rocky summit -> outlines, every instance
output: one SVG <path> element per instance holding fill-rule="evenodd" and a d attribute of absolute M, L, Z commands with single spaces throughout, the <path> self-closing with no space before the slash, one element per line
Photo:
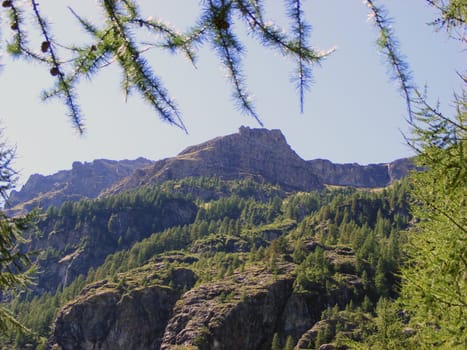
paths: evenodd
<path fill-rule="evenodd" d="M 162 160 L 149 167 L 141 170 L 128 177 L 111 189 L 108 193 L 113 193 L 147 184 L 155 184 L 170 180 L 175 180 L 188 177 L 200 177 L 213 176 L 225 179 L 251 178 L 255 180 L 278 185 L 287 190 L 297 190 L 306 191 L 323 188 L 323 184 L 317 176 L 312 172 L 312 166 L 297 155 L 287 143 L 283 134 L 278 130 L 252 129 L 245 127 L 241 127 L 239 133 L 217 138 L 198 145 L 187 148 L 175 157 Z"/>

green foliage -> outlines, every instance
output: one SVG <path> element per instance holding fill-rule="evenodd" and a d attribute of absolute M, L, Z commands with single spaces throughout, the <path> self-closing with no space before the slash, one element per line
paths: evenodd
<path fill-rule="evenodd" d="M 174 193 L 179 193 L 185 196 L 190 196 L 205 202 L 210 202 L 224 197 L 228 197 L 234 195 L 246 200 L 251 198 L 257 201 L 266 202 L 275 197 L 282 198 L 286 193 L 278 186 L 265 183 L 259 183 L 250 178 L 231 180 L 224 180 L 217 177 L 188 177 L 174 181 L 167 181 L 161 184 L 161 189 L 167 192 Z"/>
<path fill-rule="evenodd" d="M 4 297 L 8 297 L 15 294 L 29 286 L 32 282 L 31 278 L 35 271 L 35 266 L 30 263 L 29 256 L 19 249 L 21 244 L 25 243 L 24 234 L 26 230 L 33 231 L 35 212 L 23 217 L 10 218 L 2 211 L 0 211 L 0 296 Z M 0 143 L 0 198 L 4 203 L 7 199 L 8 191 L 14 188 L 16 180 L 16 173 L 12 167 L 15 151 L 1 140 Z M 30 332 L 24 325 L 20 323 L 10 311 L 2 305 L 0 305 L 0 334 L 11 328 L 21 333 Z M 3 138 L 2 130 L 0 130 L 0 138 Z"/>
<path fill-rule="evenodd" d="M 326 280 L 328 280 L 332 274 L 332 267 L 330 264 L 328 259 L 326 259 L 324 250 L 318 246 L 314 252 L 309 254 L 305 260 L 297 268 L 297 277 L 295 281 L 295 287 L 297 291 L 304 290 L 312 290 L 321 289 L 325 284 Z"/>
<path fill-rule="evenodd" d="M 112 253 L 118 249 L 127 248 L 136 242 L 151 235 L 152 232 L 159 232 L 168 227 L 186 224 L 194 221 L 197 209 L 193 202 L 180 194 L 171 194 L 156 187 L 151 188 L 145 188 L 97 200 L 85 200 L 75 203 L 65 202 L 59 210 L 49 210 L 48 215 L 38 225 L 42 232 L 48 232 L 48 235 L 65 235 L 72 231 L 82 232 L 81 249 L 89 254 L 96 250 L 101 250 L 107 254 Z M 167 248 L 180 249 L 187 240 L 186 230 L 180 229 L 176 231 L 167 232 L 143 249 L 136 245 L 130 266 L 138 266 L 152 255 L 153 251 L 161 252 L 160 244 Z M 76 244 L 65 247 L 64 251 L 59 253 L 64 255 L 69 254 L 78 248 Z M 40 255 L 42 260 L 47 259 L 49 255 Z M 53 225 L 53 232 L 49 230 Z"/>
<path fill-rule="evenodd" d="M 463 88 L 461 95 L 454 95 L 456 111 L 455 117 L 448 117 L 440 110 L 438 105 L 434 106 L 429 103 L 426 95 L 417 90 L 411 81 L 408 67 L 397 50 L 397 42 L 390 27 L 388 18 L 383 9 L 375 5 L 373 1 L 367 1 L 381 35 L 379 43 L 385 53 L 406 98 L 413 133 L 408 142 L 418 153 L 417 164 L 425 170 L 412 176 L 413 214 L 417 222 L 408 236 L 409 243 L 405 248 L 408 254 L 408 260 L 402 270 L 401 302 L 410 315 L 410 321 L 416 331 L 417 348 L 463 349 L 467 346 L 465 309 L 467 303 L 465 290 L 467 214 L 465 202 L 467 177 L 466 164 L 466 96 Z M 439 10 L 441 16 L 432 23 L 440 28 L 445 28 L 452 37 L 465 41 L 467 5 L 464 1 L 427 1 Z M 387 345 L 396 342 L 399 335 L 395 332 L 383 332 Z M 385 275 L 378 274 L 379 284 L 384 284 Z M 464 87 L 467 80 L 464 74 L 459 74 Z M 393 319 L 396 330 L 400 328 Z"/>
<path fill-rule="evenodd" d="M 465 201 L 467 197 L 466 126 L 465 94 L 463 99 L 458 101 L 458 114 L 455 120 L 448 119 L 428 106 L 424 104 L 417 117 L 412 144 L 420 153 L 418 160 L 419 165 L 425 167 L 427 171 L 413 175 L 414 216 L 420 220 L 410 233 L 408 248 L 409 260 L 402 272 L 402 300 L 412 316 L 412 322 L 420 327 L 419 335 L 421 343 L 428 347 L 459 349 L 465 348 L 467 341 L 467 320 L 465 312 L 467 304 L 465 271 L 467 270 L 466 260 L 467 234 L 467 208 Z"/>
<path fill-rule="evenodd" d="M 430 24 L 434 25 L 438 29 L 445 29 L 454 39 L 459 40 L 465 40 L 463 29 L 467 20 L 467 6 L 463 0 L 452 0 L 448 1 L 432 0 L 427 0 L 428 3 L 434 7 L 439 11 L 439 16 Z"/>
<path fill-rule="evenodd" d="M 349 288 L 345 273 L 354 273 L 362 279 L 362 286 L 365 297 L 356 290 L 349 293 L 357 306 L 363 305 L 365 311 L 372 311 L 380 295 L 396 295 L 395 277 L 400 265 L 401 225 L 391 221 L 398 215 L 405 228 L 409 219 L 406 213 L 406 185 L 400 184 L 381 192 L 366 192 L 344 189 L 294 194 L 283 199 L 266 187 L 249 182 L 247 187 L 256 189 L 245 198 L 239 195 L 234 188 L 244 188 L 245 180 L 227 182 L 210 178 L 201 180 L 187 179 L 99 200 L 65 204 L 61 209 L 50 209 L 42 224 L 56 230 L 48 235 L 63 235 L 68 229 L 89 230 L 93 224 L 91 243 L 99 247 L 100 242 L 111 243 L 116 251 L 108 255 L 101 265 L 89 270 L 87 276 L 79 277 L 70 285 L 55 292 L 15 299 L 10 309 L 27 325 L 42 337 L 50 336 L 50 325 L 60 307 L 75 297 L 86 284 L 106 279 L 125 289 L 137 282 L 143 287 L 157 282 L 176 288 L 170 281 L 170 272 L 157 271 L 158 277 L 151 277 L 146 271 L 154 270 L 154 264 L 162 263 L 170 271 L 182 266 L 196 272 L 198 284 L 210 281 L 226 281 L 248 269 L 259 267 L 277 277 L 283 265 L 293 261 L 296 265 L 295 291 L 323 298 L 335 298 L 341 288 Z M 170 206 L 173 201 L 183 203 L 197 202 L 192 223 L 160 230 L 142 239 L 139 231 L 153 229 L 156 218 L 146 221 L 146 212 L 164 216 L 161 206 Z M 355 323 L 364 318 L 357 307 L 352 306 L 348 318 L 326 316 L 331 322 L 328 334 L 321 334 L 321 340 L 334 341 L 343 334 L 339 327 L 350 331 Z M 226 303 L 238 300 L 248 302 L 249 298 L 244 291 L 226 292 L 219 297 L 220 302 Z M 205 188 L 218 189 L 216 197 L 195 197 L 197 180 Z M 40 344 L 37 337 L 12 337 L 16 345 L 27 343 Z M 45 259 L 59 259 L 64 252 L 51 249 L 40 256 Z M 318 242 L 314 249 L 309 249 L 309 243 L 322 238 L 329 241 L 325 234 L 333 237 L 333 246 Z M 297 215 L 290 215 L 292 204 L 300 208 Z M 346 254 L 352 254 L 352 246 L 356 257 L 348 258 Z M 345 307 L 345 301 L 340 300 L 340 307 Z M 336 249 L 344 255 L 335 254 Z"/>
<path fill-rule="evenodd" d="M 201 208 L 198 212 L 196 220 L 199 221 L 211 221 L 222 220 L 226 218 L 234 219 L 238 219 L 246 205 L 246 201 L 235 195 L 220 199 L 219 200 L 210 202 L 206 208 Z"/>
<path fill-rule="evenodd" d="M 290 336 L 288 336 L 286 340 L 286 342 L 285 346 L 283 350 L 293 350 L 294 346 L 294 342 L 292 337 Z"/>
<path fill-rule="evenodd" d="M 376 349 L 386 350 L 401 349 L 415 350 L 420 348 L 420 344 L 412 336 L 412 330 L 408 328 L 404 325 L 404 314 L 395 302 L 382 297 L 378 302 L 376 308 L 376 315 L 373 319 L 367 318 L 362 320 L 362 324 L 364 329 L 363 333 L 359 334 L 354 332 L 350 337 L 343 337 L 341 341 L 343 345 L 349 346 L 353 349 L 365 350 Z"/>
<path fill-rule="evenodd" d="M 19 295 L 11 300 L 10 310 L 0 307 L 0 329 L 6 344 L 21 348 L 31 344 L 44 347 L 51 323 L 59 307 L 76 296 L 87 283 L 110 276 L 122 290 L 128 287 L 127 280 L 117 273 L 135 269 L 174 250 L 178 251 L 180 261 L 169 264 L 191 264 L 201 276 L 200 281 L 223 280 L 247 263 L 265 266 L 272 272 L 277 271 L 279 263 L 290 258 L 296 263 L 295 292 L 319 292 L 326 297 L 344 280 L 338 258 L 326 250 L 339 249 L 346 253 L 352 247 L 355 254 L 354 273 L 361 278 L 364 297 L 348 304 L 344 311 L 335 306 L 324 311 L 317 336 L 316 347 L 325 342 L 345 343 L 347 331 L 355 347 L 384 349 L 401 348 L 429 348 L 462 349 L 467 346 L 465 309 L 466 233 L 466 95 L 456 96 L 457 117 L 450 119 L 431 106 L 413 84 L 410 69 L 400 53 L 387 13 L 373 1 L 366 0 L 380 34 L 378 41 L 406 100 L 414 135 L 410 143 L 420 153 L 418 164 L 426 170 L 412 177 L 413 215 L 417 222 L 408 235 L 408 244 L 403 246 L 411 218 L 407 204 L 407 180 L 381 192 L 368 192 L 351 189 L 287 195 L 279 188 L 250 180 L 224 181 L 215 178 L 187 179 L 99 200 L 65 204 L 60 208 L 50 208 L 40 225 L 48 230 L 31 234 L 31 238 L 59 235 L 75 230 L 84 230 L 90 234 L 76 246 L 67 245 L 63 251 L 50 247 L 39 256 L 42 260 L 55 259 L 80 247 L 94 253 L 102 246 L 113 252 L 100 267 L 78 277 L 68 286 L 58 286 L 53 293 Z M 56 85 L 44 94 L 44 98 L 59 97 L 66 103 L 71 121 L 79 131 L 83 130 L 82 117 L 75 91 L 81 76 L 93 77 L 106 61 L 115 61 L 123 70 L 122 86 L 126 95 L 135 90 L 157 111 L 163 120 L 185 129 L 179 110 L 145 57 L 145 50 L 138 34 L 141 29 L 158 38 L 153 46 L 181 52 L 195 63 L 198 43 L 210 42 L 229 74 L 235 100 L 242 110 L 259 120 L 247 91 L 241 68 L 244 49 L 233 28 L 242 22 L 259 41 L 297 59 L 296 80 L 302 107 L 304 91 L 310 81 L 312 65 L 327 55 L 315 52 L 307 42 L 310 28 L 305 21 L 300 1 L 286 1 L 287 14 L 294 24 L 288 34 L 265 21 L 263 5 L 256 1 L 201 1 L 199 20 L 193 28 L 181 33 L 158 20 L 144 19 L 136 1 L 98 1 L 106 21 L 94 24 L 74 12 L 78 22 L 90 36 L 90 41 L 80 46 L 62 45 L 56 40 L 36 1 L 27 7 L 18 1 L 6 1 L 2 4 L 13 34 L 6 48 L 12 55 L 26 57 L 47 65 Z M 22 251 L 22 235 L 28 220 L 9 218 L 0 213 L 0 289 L 7 298 L 27 285 L 29 261 Z M 433 24 L 448 31 L 465 33 L 466 1 L 426 1 L 442 14 Z M 14 152 L 0 144 L 0 193 L 3 197 L 12 186 L 15 174 L 10 165 Z M 32 18 L 42 40 L 40 52 L 30 47 L 28 18 Z M 250 251 L 222 251 L 219 247 L 232 237 L 249 245 Z M 174 215 L 174 204 L 192 208 L 193 215 L 184 221 Z M 197 244 L 215 243 L 213 251 L 188 257 Z M 398 276 L 402 276 L 401 301 L 407 314 L 386 297 L 398 298 Z M 205 345 L 210 330 L 202 329 L 195 343 Z M 274 333 L 272 349 L 281 349 L 279 335 Z M 320 242 L 314 250 L 305 246 L 312 241 Z M 41 338 L 18 330 L 33 329 Z M 222 294 L 224 303 L 232 299 L 234 294 Z M 403 332 L 407 322 L 413 326 L 412 332 Z M 286 349 L 294 346 L 287 338 Z M 141 285 L 149 283 L 146 275 Z"/>
<path fill-rule="evenodd" d="M 399 83 L 399 88 L 406 101 L 409 118 L 411 119 L 413 115 L 412 106 L 412 97 L 415 87 L 412 79 L 412 75 L 408 65 L 404 58 L 399 51 L 399 44 L 396 38 L 391 25 L 392 19 L 388 16 L 387 12 L 383 6 L 377 6 L 373 0 L 365 0 L 371 12 L 371 17 L 374 21 L 376 26 L 379 30 L 380 35 L 377 41 L 377 43 L 388 62 L 392 79 Z"/>
<path fill-rule="evenodd" d="M 307 255 L 304 240 L 318 241 L 327 245 L 336 246 L 340 244 L 353 247 L 356 258 L 355 268 L 362 280 L 365 291 L 372 302 L 376 302 L 380 296 L 397 296 L 398 275 L 403 256 L 401 250 L 405 235 L 402 230 L 407 228 L 410 220 L 407 198 L 408 185 L 406 181 L 395 184 L 392 188 L 377 192 L 356 191 L 328 193 L 323 205 L 317 211 L 306 217 L 297 227 L 293 257 L 295 262 L 299 263 L 295 284 L 296 290 L 308 290 L 315 285 L 314 281 L 321 285 L 325 280 L 332 284 L 336 283 L 333 268 L 326 259 L 312 264 L 313 268 L 306 267 L 314 253 Z"/>
<path fill-rule="evenodd" d="M 207 341 L 210 334 L 210 332 L 208 328 L 206 327 L 201 328 L 203 329 L 198 330 L 198 333 L 196 337 L 193 342 L 194 345 L 197 346 L 205 346 Z"/>
<path fill-rule="evenodd" d="M 297 221 L 301 221 L 305 217 L 313 212 L 318 210 L 321 206 L 322 199 L 319 193 L 315 192 L 311 192 L 309 193 L 300 193 L 290 196 L 285 203 L 283 210 L 286 216 Z"/>
<path fill-rule="evenodd" d="M 4 296 L 17 293 L 19 290 L 27 288 L 32 282 L 32 277 L 36 270 L 35 266 L 31 266 L 29 256 L 18 249 L 19 245 L 26 242 L 22 234 L 31 226 L 33 213 L 29 216 L 21 218 L 10 218 L 0 211 L 0 290 Z M 4 307 L 0 305 L 0 330 L 4 331 L 12 326 L 23 331 L 28 331 L 27 328 L 17 321 L 13 315 Z"/>

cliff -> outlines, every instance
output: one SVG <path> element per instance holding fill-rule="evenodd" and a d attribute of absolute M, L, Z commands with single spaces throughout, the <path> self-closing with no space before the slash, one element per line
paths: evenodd
<path fill-rule="evenodd" d="M 347 186 L 369 188 L 374 188 L 385 187 L 406 176 L 410 171 L 416 169 L 411 158 L 402 158 L 389 163 L 385 163 L 362 165 L 355 163 L 341 164 L 333 163 L 329 160 L 319 159 L 312 160 L 308 162 L 310 165 L 313 173 L 319 176 L 323 183 L 330 185 Z"/>
<path fill-rule="evenodd" d="M 127 249 L 135 243 L 149 237 L 154 231 L 162 231 L 169 227 L 189 224 L 194 221 L 197 211 L 197 207 L 192 201 L 168 194 L 156 191 L 152 192 L 148 191 L 143 195 L 127 194 L 118 196 L 108 203 L 104 200 L 82 201 L 77 204 L 64 204 L 60 210 L 52 211 L 37 223 L 37 229 L 33 231 L 24 246 L 24 250 L 36 252 L 35 257 L 36 263 L 41 271 L 35 281 L 34 294 L 41 294 L 45 292 L 53 292 L 59 285 L 66 286 L 73 282 L 79 275 L 86 275 L 90 268 L 96 268 L 103 263 L 108 255 L 120 250 Z"/>
<path fill-rule="evenodd" d="M 244 270 L 238 269 L 231 275 L 214 281 L 195 284 L 196 274 L 189 268 L 178 268 L 172 271 L 166 262 L 146 266 L 144 273 L 148 275 L 149 286 L 141 287 L 141 272 L 135 271 L 130 274 L 119 274 L 119 282 L 102 281 L 86 287 L 77 298 L 62 309 L 55 320 L 53 334 L 49 341 L 49 346 L 59 345 L 62 350 L 111 349 L 115 350 L 132 349 L 136 350 L 153 349 L 169 350 L 173 349 L 226 350 L 249 349 L 253 350 L 270 349 L 274 333 L 280 333 L 283 338 L 290 337 L 296 342 L 309 332 L 320 319 L 322 311 L 329 305 L 345 305 L 351 300 L 361 299 L 363 290 L 359 278 L 348 271 L 340 273 L 339 259 L 346 259 L 347 270 L 356 263 L 353 252 L 330 249 L 326 255 L 339 275 L 339 286 L 327 295 L 320 295 L 318 285 L 315 293 L 297 291 L 294 286 L 296 265 L 283 261 L 278 261 L 277 269 L 272 271 L 261 264 L 247 266 Z M 182 284 L 188 292 L 180 293 Z M 309 244 L 310 249 L 316 249 L 316 244 Z"/>

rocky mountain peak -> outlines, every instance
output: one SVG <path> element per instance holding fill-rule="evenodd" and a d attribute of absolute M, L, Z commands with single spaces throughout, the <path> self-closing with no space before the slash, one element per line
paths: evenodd
<path fill-rule="evenodd" d="M 107 193 L 114 193 L 148 184 L 161 183 L 168 180 L 174 180 L 188 177 L 215 176 L 226 180 L 244 178 L 250 178 L 282 186 L 285 190 L 294 190 L 307 191 L 322 188 L 323 184 L 311 170 L 311 166 L 296 154 L 287 143 L 285 138 L 280 130 L 252 129 L 245 127 L 241 127 L 238 133 L 216 138 L 195 146 L 188 147 L 175 157 L 159 161 L 125 179 Z"/>
<path fill-rule="evenodd" d="M 195 153 L 211 149 L 214 147 L 231 146 L 237 147 L 250 146 L 254 146 L 255 149 L 262 148 L 269 148 L 272 146 L 279 147 L 285 150 L 293 152 L 287 142 L 285 137 L 279 129 L 271 130 L 261 128 L 252 128 L 241 126 L 238 133 L 225 136 L 218 137 L 198 145 L 190 146 L 177 155 L 181 156 Z"/>

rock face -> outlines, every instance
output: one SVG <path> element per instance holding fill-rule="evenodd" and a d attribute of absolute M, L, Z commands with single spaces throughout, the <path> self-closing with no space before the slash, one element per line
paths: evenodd
<path fill-rule="evenodd" d="M 12 191 L 9 198 L 8 209 L 9 214 L 20 214 L 37 206 L 44 208 L 51 206 L 59 207 L 64 201 L 76 201 L 83 198 L 96 198 L 101 191 L 111 186 L 131 174 L 137 169 L 153 163 L 145 158 L 139 158 L 135 160 L 130 160 L 114 161 L 101 159 L 88 163 L 74 162 L 71 170 L 64 170 L 49 176 L 45 176 L 37 174 L 32 175 L 20 191 Z"/>
<path fill-rule="evenodd" d="M 108 192 L 113 193 L 147 184 L 161 183 L 167 180 L 173 180 L 187 177 L 216 176 L 227 180 L 232 179 L 251 178 L 273 184 L 277 184 L 288 190 L 310 191 L 322 188 L 323 184 L 313 172 L 311 165 L 302 159 L 291 149 L 282 133 L 278 130 L 252 129 L 245 127 L 241 127 L 238 133 L 214 139 L 196 146 L 189 147 L 173 158 L 168 158 L 157 162 L 153 165 L 139 171 L 124 180 Z"/>
<path fill-rule="evenodd" d="M 281 314 L 292 292 L 293 277 L 288 273 L 274 279 L 272 275 L 263 269 L 258 269 L 242 274 L 235 274 L 231 280 L 207 283 L 199 286 L 184 294 L 174 309 L 173 314 L 166 328 L 161 349 L 174 349 L 178 345 L 196 345 L 200 350 L 209 349 L 258 349 L 268 346 L 275 329 L 278 327 Z M 285 266 L 285 270 L 291 270 L 290 266 Z"/>
<path fill-rule="evenodd" d="M 62 350 L 91 349 L 125 350 L 132 349 L 137 350 L 156 349 L 160 347 L 162 336 L 173 307 L 179 296 L 179 292 L 167 287 L 155 286 L 136 289 L 124 294 L 119 288 L 102 288 L 96 294 L 92 290 L 94 286 L 90 285 L 79 298 L 65 307 L 58 316 L 55 326 L 53 342 L 59 343 Z"/>
<path fill-rule="evenodd" d="M 231 275 L 215 281 L 196 284 L 197 276 L 188 268 L 178 268 L 159 280 L 172 286 L 168 287 L 162 285 L 122 287 L 118 284 L 105 281 L 86 287 L 79 297 L 64 307 L 58 314 L 49 343 L 51 349 L 56 344 L 64 350 L 119 349 L 150 349 L 173 350 L 177 349 L 226 350 L 248 349 L 253 350 L 270 349 L 274 333 L 281 334 L 283 345 L 286 337 L 291 336 L 295 344 L 307 344 L 314 339 L 322 312 L 330 305 L 339 305 L 341 309 L 351 300 L 357 300 L 363 298 L 363 288 L 357 276 L 344 272 L 338 272 L 341 283 L 328 294 L 320 294 L 318 285 L 315 292 L 297 291 L 294 286 L 295 278 L 295 264 L 283 261 L 279 262 L 274 273 L 263 265 L 249 265 L 243 270 L 237 270 Z M 325 247 L 327 256 L 336 271 L 342 270 L 339 266 L 344 263 L 341 258 L 355 263 L 354 253 L 350 250 L 345 251 Z M 141 280 L 143 276 L 136 276 L 138 272 L 126 275 L 128 279 Z M 151 272 L 154 276 L 161 273 L 154 267 Z M 163 267 L 167 261 L 157 263 Z M 183 295 L 180 291 L 189 289 Z"/>
<path fill-rule="evenodd" d="M 388 186 L 396 180 L 400 179 L 407 175 L 409 171 L 414 170 L 415 167 L 410 158 L 403 158 L 389 163 L 385 163 L 364 165 L 360 165 L 356 163 L 348 164 L 338 164 L 330 162 L 329 160 L 319 159 L 312 160 L 308 162 L 311 166 L 313 173 L 319 176 L 324 183 L 330 185 L 347 186 L 358 187 L 375 188 Z"/>

